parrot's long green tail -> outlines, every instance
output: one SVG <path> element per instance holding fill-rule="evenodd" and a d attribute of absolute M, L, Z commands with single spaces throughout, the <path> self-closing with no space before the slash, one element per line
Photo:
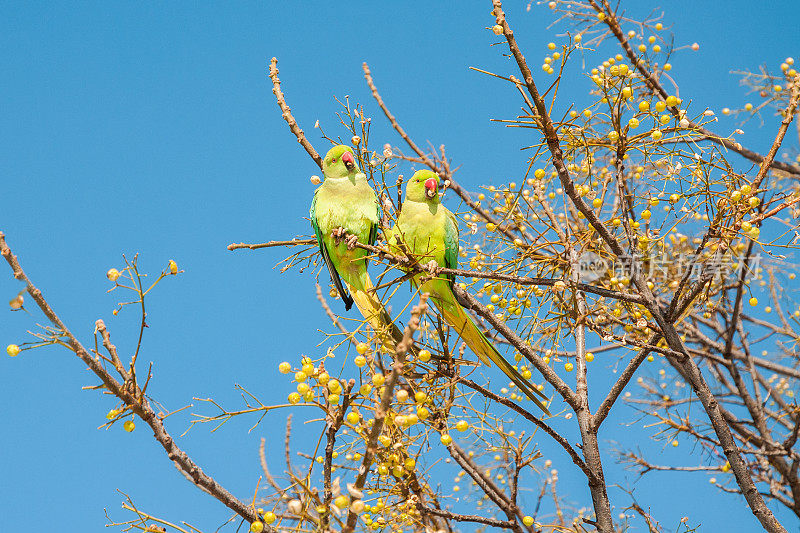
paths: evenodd
<path fill-rule="evenodd" d="M 545 395 L 525 379 L 519 373 L 497 350 L 479 329 L 461 306 L 454 302 L 450 305 L 437 298 L 432 299 L 448 323 L 455 328 L 462 339 L 479 358 L 485 364 L 489 365 L 494 364 L 509 377 L 512 382 L 546 414 L 550 414 L 547 408 L 538 396 L 547 399 Z"/>
<path fill-rule="evenodd" d="M 402 340 L 403 334 L 401 330 L 397 327 L 379 299 L 370 291 L 373 287 L 371 280 L 367 274 L 363 280 L 364 290 L 360 290 L 353 287 L 349 287 L 352 298 L 359 310 L 375 332 L 384 347 L 390 351 L 394 351 L 397 344 Z"/>

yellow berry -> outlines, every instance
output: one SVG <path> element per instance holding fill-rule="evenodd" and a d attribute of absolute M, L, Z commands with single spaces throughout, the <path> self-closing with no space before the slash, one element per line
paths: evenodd
<path fill-rule="evenodd" d="M 283 362 L 279 364 L 279 371 L 283 374 L 287 374 L 291 371 L 292 367 L 290 363 L 288 362 Z"/>
<path fill-rule="evenodd" d="M 170 272 L 172 275 L 176 275 L 178 272 L 178 266 L 175 260 L 170 259 L 168 263 L 168 267 Z"/>
<path fill-rule="evenodd" d="M 426 408 L 421 406 L 417 408 L 417 415 L 420 420 L 426 420 L 430 415 L 430 411 Z"/>
<path fill-rule="evenodd" d="M 628 126 L 631 128 L 637 128 L 639 125 L 639 120 L 635 118 L 631 118 L 628 122 Z"/>
<path fill-rule="evenodd" d="M 261 533 L 264 529 L 264 525 L 261 521 L 257 520 L 254 520 L 250 525 L 250 529 L 249 529 L 251 533 Z"/>
<path fill-rule="evenodd" d="M 458 431 L 462 432 L 466 431 L 469 427 L 469 423 L 463 420 L 461 420 L 457 422 L 455 427 Z"/>
<path fill-rule="evenodd" d="M 365 354 L 368 350 L 369 349 L 369 345 L 368 344 L 363 342 L 359 342 L 356 347 L 356 351 L 361 355 Z"/>
<path fill-rule="evenodd" d="M 756 306 L 758 305 L 758 301 L 756 297 L 751 297 L 749 300 L 749 304 L 752 306 Z"/>
<path fill-rule="evenodd" d="M 274 512 L 270 511 L 263 515 L 264 522 L 267 524 L 271 524 L 275 522 L 276 518 L 277 518 Z"/>
<path fill-rule="evenodd" d="M 365 366 L 367 362 L 365 357 L 361 355 L 354 357 L 354 362 L 356 366 L 360 368 Z"/>
<path fill-rule="evenodd" d="M 349 500 L 347 496 L 341 495 L 334 499 L 334 503 L 338 508 L 343 509 L 349 505 Z"/>
<path fill-rule="evenodd" d="M 525 516 L 524 516 L 522 520 L 524 525 L 527 527 L 531 527 L 534 523 L 534 518 L 528 515 L 527 515 Z"/>
<path fill-rule="evenodd" d="M 572 371 L 574 367 L 573 363 L 569 362 L 565 364 L 564 367 L 567 372 L 571 372 Z"/>
<path fill-rule="evenodd" d="M 11 344 L 7 346 L 7 354 L 11 357 L 15 357 L 19 354 L 21 350 L 19 346 L 15 344 Z"/>
<path fill-rule="evenodd" d="M 403 389 L 401 389 L 396 392 L 396 397 L 399 403 L 400 402 L 404 402 L 408 399 L 409 395 L 407 391 Z"/>
<path fill-rule="evenodd" d="M 441 443 L 445 445 L 446 446 L 450 445 L 453 441 L 452 437 L 448 434 L 442 434 L 440 438 Z"/>
<path fill-rule="evenodd" d="M 537 179 L 541 179 L 545 177 L 545 171 L 542 169 L 536 169 L 534 173 L 534 175 Z"/>
<path fill-rule="evenodd" d="M 418 357 L 421 362 L 426 362 L 430 360 L 431 358 L 431 354 L 428 350 L 424 349 L 419 351 L 418 356 Z"/>
<path fill-rule="evenodd" d="M 585 360 L 588 362 L 592 362 L 594 359 L 594 354 L 591 352 L 587 352 L 585 355 Z"/>
<path fill-rule="evenodd" d="M 385 382 L 385 378 L 383 374 L 374 374 L 372 378 L 372 381 L 375 386 L 382 386 Z"/>
<path fill-rule="evenodd" d="M 503 29 L 501 25 L 494 25 L 492 28 L 493 33 L 496 35 L 500 35 L 503 33 Z"/>
<path fill-rule="evenodd" d="M 293 392 L 288 395 L 288 399 L 289 403 L 293 404 L 297 404 L 301 401 L 301 397 L 299 393 L 295 392 Z"/>
<path fill-rule="evenodd" d="M 360 418 L 357 412 L 353 411 L 352 411 L 348 413 L 347 417 L 346 417 L 348 422 L 352 424 L 356 424 L 358 423 Z"/>
<path fill-rule="evenodd" d="M 661 130 L 655 129 L 651 134 L 651 138 L 654 140 L 658 141 L 659 140 L 663 137 L 663 132 L 662 134 Z"/>
<path fill-rule="evenodd" d="M 306 380 L 307 379 L 307 375 L 304 371 L 299 371 L 295 373 L 295 380 L 298 382 L 302 382 Z"/>
<path fill-rule="evenodd" d="M 107 413 L 106 418 L 110 420 L 116 417 L 119 413 L 119 411 L 115 409 L 112 409 Z"/>
<path fill-rule="evenodd" d="M 124 422 L 123 427 L 126 432 L 130 432 L 134 431 L 135 427 L 135 423 L 131 420 L 129 420 Z"/>
<path fill-rule="evenodd" d="M 119 277 L 120 277 L 120 273 L 117 269 L 113 268 L 109 270 L 108 269 L 107 275 L 106 273 L 108 279 L 113 282 L 116 282 Z"/>

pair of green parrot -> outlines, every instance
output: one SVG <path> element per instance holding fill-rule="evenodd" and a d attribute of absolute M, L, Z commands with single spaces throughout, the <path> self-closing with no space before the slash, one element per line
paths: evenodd
<path fill-rule="evenodd" d="M 374 246 L 380 224 L 380 208 L 377 196 L 360 169 L 352 147 L 338 144 L 325 155 L 322 167 L 324 181 L 315 192 L 310 211 L 310 218 L 322 256 L 347 310 L 355 304 L 386 347 L 392 350 L 403 335 L 375 294 L 367 269 L 367 251 L 354 246 L 355 241 Z M 459 235 L 456 217 L 440 201 L 438 176 L 429 169 L 416 172 L 406 186 L 405 199 L 394 227 L 386 232 L 386 240 L 392 253 L 400 255 L 409 254 L 423 264 L 435 261 L 437 265 L 453 269 L 458 267 Z M 421 293 L 427 293 L 442 316 L 484 364 L 494 364 L 510 378 L 520 390 L 547 413 L 547 409 L 538 396 L 547 397 L 530 384 L 496 349 L 482 333 L 456 299 L 452 289 L 455 276 L 432 276 L 419 272 L 411 280 Z"/>

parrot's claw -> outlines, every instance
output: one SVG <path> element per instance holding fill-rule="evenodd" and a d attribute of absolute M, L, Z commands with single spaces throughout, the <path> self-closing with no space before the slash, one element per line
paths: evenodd
<path fill-rule="evenodd" d="M 344 228 L 340 226 L 331 232 L 331 236 L 334 240 L 336 244 L 340 244 L 339 243 L 342 239 L 346 233 L 345 229 Z"/>
<path fill-rule="evenodd" d="M 348 250 L 352 250 L 356 247 L 355 246 L 358 241 L 358 236 L 356 235 L 351 234 L 346 237 L 345 240 Z"/>
<path fill-rule="evenodd" d="M 427 270 L 432 274 L 437 274 L 439 270 L 439 265 L 436 260 L 431 260 L 426 264 L 424 268 Z"/>

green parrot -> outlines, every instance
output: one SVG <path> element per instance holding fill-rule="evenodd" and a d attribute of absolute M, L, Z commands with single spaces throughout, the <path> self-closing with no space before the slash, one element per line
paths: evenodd
<path fill-rule="evenodd" d="M 324 181 L 315 191 L 310 210 L 310 218 L 322 256 L 347 311 L 355 304 L 377 334 L 383 345 L 391 351 L 402 338 L 402 332 L 395 325 L 380 301 L 371 291 L 373 286 L 367 271 L 367 251 L 353 246 L 357 242 L 374 245 L 378 234 L 380 215 L 378 198 L 358 165 L 352 148 L 344 145 L 336 145 L 325 155 L 322 167 Z M 348 235 L 342 239 L 345 231 Z"/>
<path fill-rule="evenodd" d="M 402 254 L 406 252 L 423 265 L 433 261 L 439 266 L 453 269 L 458 268 L 459 234 L 456 217 L 441 202 L 439 192 L 439 177 L 431 170 L 421 170 L 416 172 L 406 186 L 405 200 L 395 225 L 387 234 L 387 240 L 392 252 Z M 548 398 L 521 376 L 484 335 L 457 301 L 452 289 L 454 276 L 432 278 L 422 282 L 422 278 L 431 275 L 420 272 L 412 278 L 412 283 L 423 293 L 429 293 L 432 301 L 448 324 L 456 330 L 463 340 L 484 364 L 494 364 L 510 378 L 512 382 L 542 410 L 549 414 L 547 408 L 537 396 Z"/>

